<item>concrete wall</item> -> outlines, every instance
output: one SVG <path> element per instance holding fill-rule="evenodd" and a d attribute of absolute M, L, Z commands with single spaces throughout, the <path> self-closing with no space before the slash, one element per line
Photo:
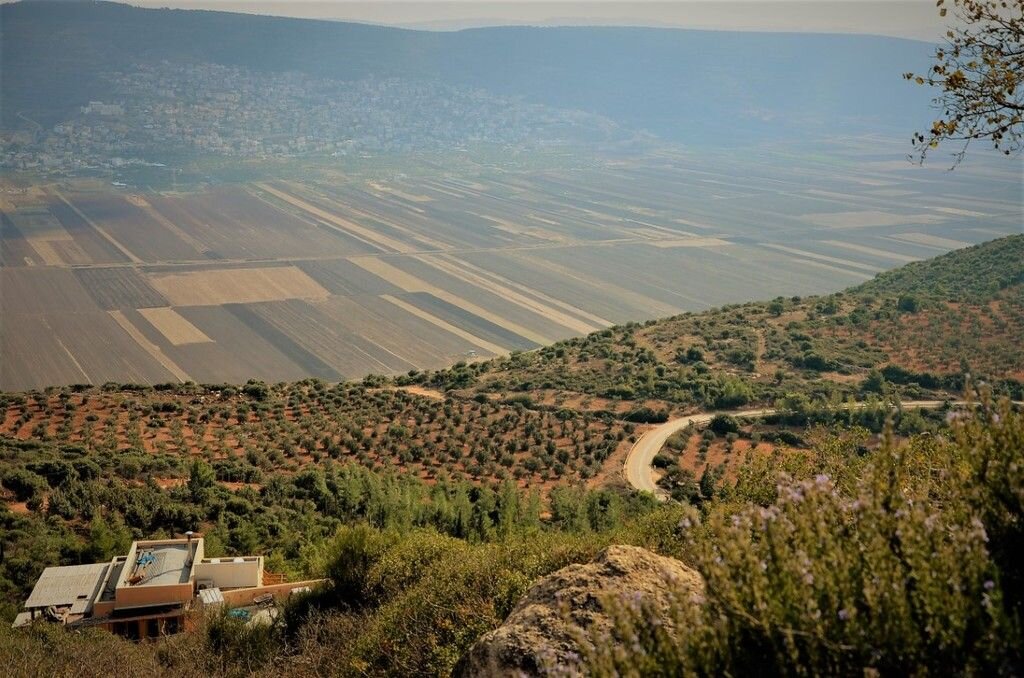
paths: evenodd
<path fill-rule="evenodd" d="M 327 580 L 320 579 L 265 586 L 247 589 L 240 589 L 222 592 L 227 606 L 232 607 L 240 607 L 252 604 L 254 598 L 267 594 L 272 594 L 276 600 L 282 601 L 287 599 L 292 590 L 304 587 L 316 588 L 324 584 Z"/>
<path fill-rule="evenodd" d="M 116 590 L 115 597 L 117 609 L 189 602 L 193 597 L 193 585 L 189 582 L 181 584 L 162 586 L 155 586 L 123 587 Z"/>
<path fill-rule="evenodd" d="M 249 587 L 256 587 L 262 585 L 263 557 L 206 559 L 195 563 L 194 572 L 196 584 L 204 580 L 212 580 L 215 588 L 227 589 Z"/>
<path fill-rule="evenodd" d="M 115 608 L 115 601 L 111 600 L 112 601 L 103 601 L 95 603 L 91 612 L 91 616 L 96 617 L 102 617 L 111 614 Z"/>
<path fill-rule="evenodd" d="M 116 556 L 111 559 L 109 568 L 103 582 L 98 590 L 94 599 L 91 615 L 96 617 L 105 616 L 113 612 L 115 608 L 115 600 L 101 600 L 103 597 L 107 588 L 116 586 L 124 569 L 127 565 L 125 557 Z"/>
<path fill-rule="evenodd" d="M 118 590 L 127 585 L 127 581 L 130 577 L 133 566 L 137 559 L 138 553 L 138 542 L 133 542 L 127 555 L 126 556 L 126 562 L 120 573 L 116 584 L 116 588 Z"/>

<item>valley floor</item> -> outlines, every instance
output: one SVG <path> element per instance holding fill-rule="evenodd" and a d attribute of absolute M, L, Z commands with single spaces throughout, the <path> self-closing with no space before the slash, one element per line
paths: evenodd
<path fill-rule="evenodd" d="M 828 292 L 862 282 L 886 269 L 1019 230 L 1020 212 L 1013 173 L 987 165 L 959 168 L 955 183 L 942 171 L 874 160 L 892 147 L 878 140 L 831 140 L 835 164 L 789 148 L 785 164 L 770 147 L 742 153 L 662 151 L 574 168 L 502 169 L 481 165 L 476 173 L 439 171 L 391 178 L 260 182 L 215 187 L 190 193 L 111 188 L 94 181 L 28 186 L 7 180 L 0 191 L 0 314 L 0 389 L 17 390 L 73 383 L 242 382 L 253 377 L 271 382 L 311 376 L 333 381 L 440 367 L 537 347 L 620 323 L 754 299 Z"/>

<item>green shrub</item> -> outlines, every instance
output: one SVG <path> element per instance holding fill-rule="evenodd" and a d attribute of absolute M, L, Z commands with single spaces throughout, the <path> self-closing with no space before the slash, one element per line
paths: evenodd
<path fill-rule="evenodd" d="M 635 423 L 665 423 L 668 419 L 668 413 L 664 410 L 655 410 L 649 407 L 643 407 L 635 408 L 631 410 L 622 417 L 624 421 Z"/>
<path fill-rule="evenodd" d="M 917 312 L 920 308 L 920 302 L 914 295 L 903 295 L 897 298 L 897 307 L 899 311 L 912 314 Z"/>
<path fill-rule="evenodd" d="M 44 492 L 47 487 L 46 481 L 38 475 L 26 469 L 13 469 L 4 474 L 0 481 L 4 487 L 13 493 L 17 501 L 27 501 Z"/>
<path fill-rule="evenodd" d="M 735 418 L 724 414 L 716 414 L 709 423 L 709 429 L 719 435 L 723 435 L 739 431 L 739 425 Z"/>
<path fill-rule="evenodd" d="M 327 567 L 325 575 L 331 583 L 333 599 L 337 605 L 357 610 L 374 602 L 366 586 L 366 581 L 370 572 L 385 554 L 398 540 L 397 534 L 378 531 L 364 524 L 353 526 L 342 526 L 328 545 Z"/>
<path fill-rule="evenodd" d="M 409 586 L 382 605 L 372 616 L 354 643 L 352 668 L 375 675 L 448 675 L 458 660 L 479 636 L 500 624 L 534 579 L 575 562 L 587 562 L 606 542 L 606 538 L 578 538 L 540 534 L 530 538 L 495 544 L 483 544 L 468 548 L 451 544 L 449 549 L 437 541 L 424 549 L 430 538 L 410 549 L 400 544 L 394 548 L 417 559 L 430 550 L 430 566 L 422 570 L 420 576 L 406 580 Z M 382 558 L 401 571 L 407 569 L 391 553 Z"/>
<path fill-rule="evenodd" d="M 205 635 L 206 643 L 205 647 L 206 669 L 212 674 L 232 674 L 247 675 L 266 666 L 280 651 L 281 624 L 275 623 L 268 624 L 258 623 L 248 623 L 244 620 L 232 617 L 227 609 L 222 609 L 220 612 L 207 618 L 197 632 Z"/>

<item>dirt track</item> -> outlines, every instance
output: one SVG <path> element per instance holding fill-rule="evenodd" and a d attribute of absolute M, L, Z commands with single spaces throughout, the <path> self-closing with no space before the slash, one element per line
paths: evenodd
<path fill-rule="evenodd" d="M 671 435 L 692 423 L 697 424 L 707 423 L 718 414 L 725 414 L 738 418 L 746 418 L 766 416 L 777 412 L 773 407 L 740 411 L 700 413 L 671 420 L 645 432 L 629 451 L 624 468 L 625 476 L 629 484 L 636 489 L 653 493 L 660 500 L 665 500 L 669 497 L 663 490 L 657 487 L 652 467 L 653 460 Z M 934 409 L 942 406 L 945 401 L 912 401 L 901 403 L 903 409 Z M 854 408 L 861 409 L 864 404 L 855 404 Z M 954 405 L 963 405 L 963 401 L 954 401 Z"/>

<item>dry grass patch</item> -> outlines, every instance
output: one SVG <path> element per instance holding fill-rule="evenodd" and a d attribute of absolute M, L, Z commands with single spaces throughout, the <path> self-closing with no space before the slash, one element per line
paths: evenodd
<path fill-rule="evenodd" d="M 150 275 L 150 282 L 173 306 L 204 306 L 237 303 L 253 303 L 297 298 L 306 299 L 327 299 L 329 292 L 296 266 L 280 267 L 221 269 Z"/>
<path fill-rule="evenodd" d="M 905 224 L 934 223 L 944 220 L 937 215 L 903 215 L 875 210 L 865 210 L 863 211 L 854 211 L 823 213 L 813 213 L 802 215 L 801 219 L 810 223 L 833 229 L 843 229 L 897 226 Z"/>
<path fill-rule="evenodd" d="M 176 346 L 199 343 L 213 342 L 214 341 L 194 325 L 170 307 L 137 309 L 139 313 L 165 337 L 171 344 Z"/>

